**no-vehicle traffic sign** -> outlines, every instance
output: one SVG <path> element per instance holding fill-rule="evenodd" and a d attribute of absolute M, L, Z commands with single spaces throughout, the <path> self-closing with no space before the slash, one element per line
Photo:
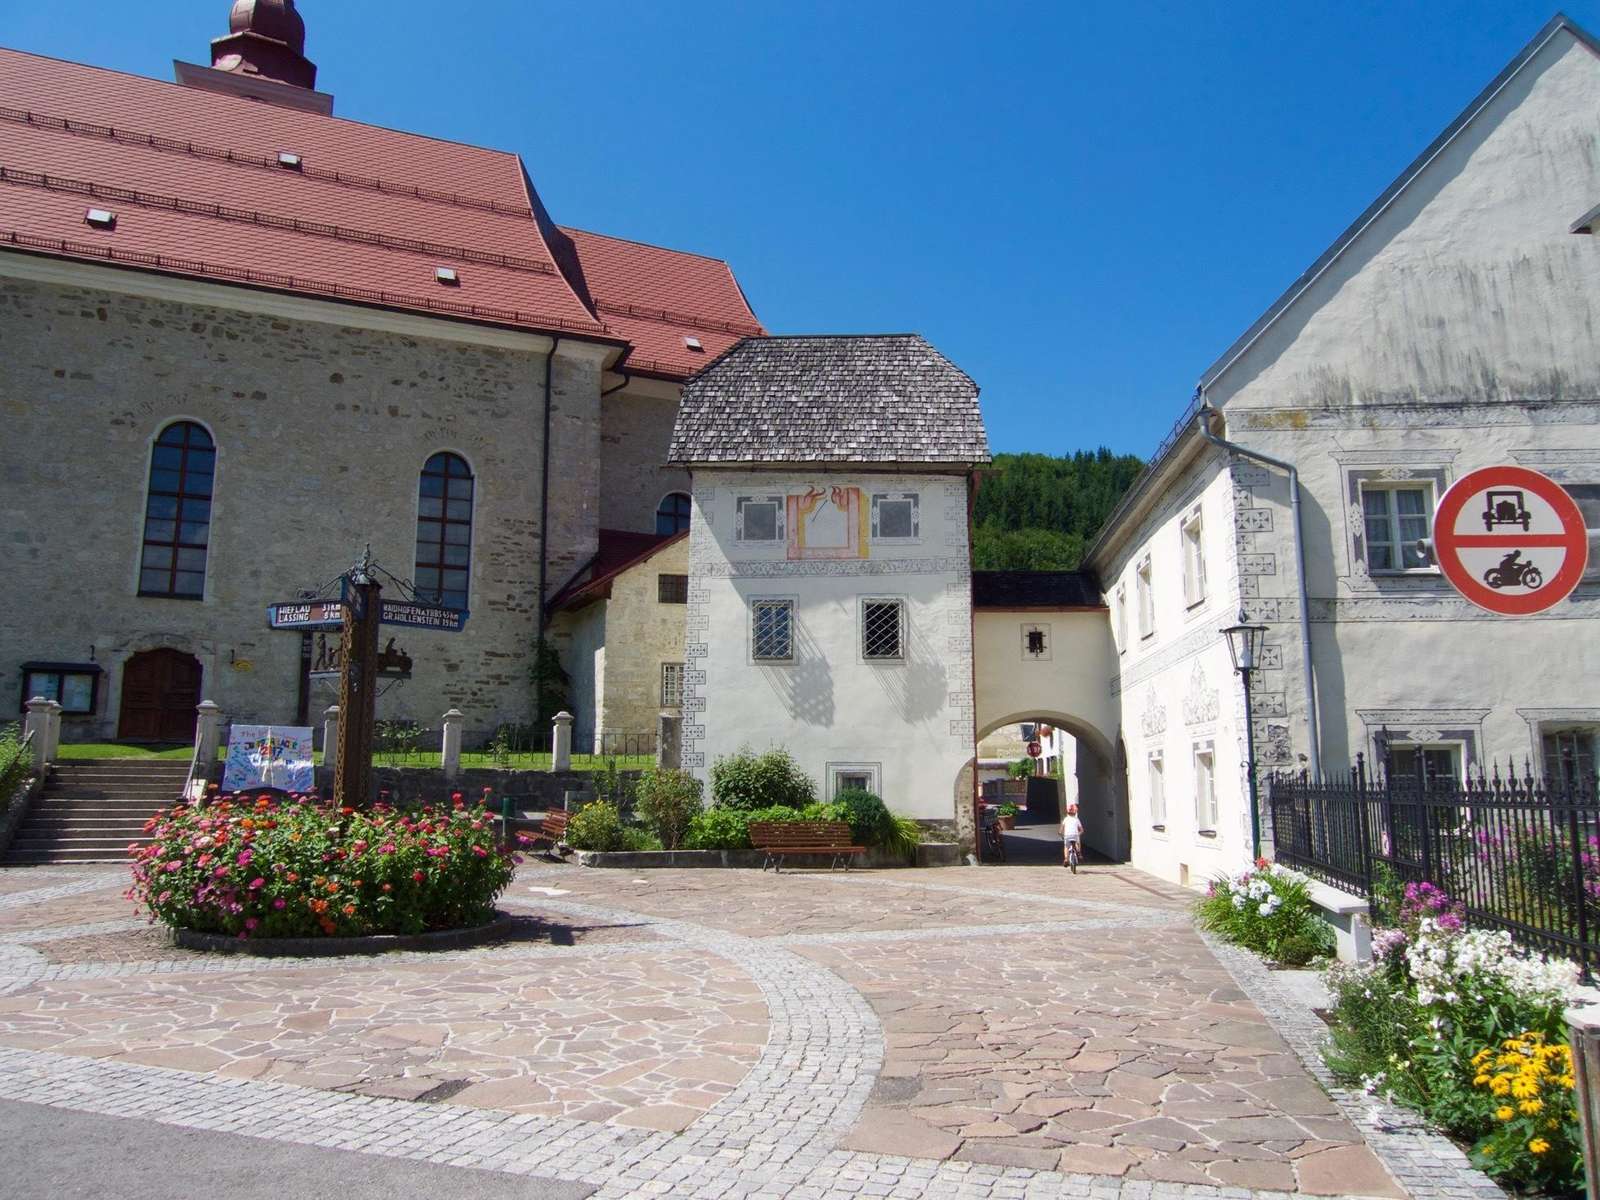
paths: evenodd
<path fill-rule="evenodd" d="M 1528 615 L 1546 610 L 1568 597 L 1586 570 L 1588 543 L 1584 518 L 1576 502 L 1560 485 L 1537 471 L 1508 465 L 1475 470 L 1457 480 L 1442 497 L 1434 522 L 1434 546 L 1440 571 L 1462 595 L 1486 610 L 1503 615 Z"/>

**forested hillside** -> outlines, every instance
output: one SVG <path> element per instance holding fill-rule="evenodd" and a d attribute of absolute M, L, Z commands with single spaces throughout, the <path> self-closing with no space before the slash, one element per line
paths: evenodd
<path fill-rule="evenodd" d="M 1061 457 L 1034 453 L 995 454 L 992 467 L 986 470 L 978 492 L 975 511 L 974 568 L 981 570 L 1071 570 L 1079 566 L 1085 549 L 1144 465 L 1140 458 L 1130 455 L 1114 455 L 1105 448 Z"/>

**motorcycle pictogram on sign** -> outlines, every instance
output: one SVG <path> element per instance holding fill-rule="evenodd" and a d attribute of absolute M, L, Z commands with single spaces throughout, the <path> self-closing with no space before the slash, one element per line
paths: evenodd
<path fill-rule="evenodd" d="M 1472 471 L 1454 483 L 1440 500 L 1434 523 L 1435 558 L 1442 573 L 1462 595 L 1485 610 L 1504 615 L 1527 615 L 1543 611 L 1564 600 L 1579 582 L 1587 565 L 1588 541 L 1584 518 L 1576 502 L 1559 484 L 1538 472 L 1515 466 L 1501 466 Z"/>

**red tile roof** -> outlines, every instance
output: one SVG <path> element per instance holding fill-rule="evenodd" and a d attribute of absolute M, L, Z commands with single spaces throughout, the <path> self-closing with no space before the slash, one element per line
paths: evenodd
<path fill-rule="evenodd" d="M 758 326 L 724 262 L 575 231 L 576 264 L 562 232 L 549 223 L 517 156 L 0 48 L 0 246 L 70 257 L 551 332 L 566 332 L 632 344 L 626 369 L 680 379 Z M 116 212 L 115 230 L 94 229 L 83 220 L 89 206 Z M 440 265 L 457 270 L 458 286 L 442 286 L 433 274 Z M 300 156 L 299 170 L 279 165 L 280 151 Z M 687 351 L 685 335 L 700 338 L 706 353 Z"/>
<path fill-rule="evenodd" d="M 687 530 L 671 535 L 637 533 L 617 530 L 601 529 L 598 533 L 599 550 L 593 560 L 550 601 L 547 607 L 552 612 L 581 608 L 595 600 L 610 597 L 612 582 L 621 574 L 655 556 L 658 552 L 688 536 Z"/>

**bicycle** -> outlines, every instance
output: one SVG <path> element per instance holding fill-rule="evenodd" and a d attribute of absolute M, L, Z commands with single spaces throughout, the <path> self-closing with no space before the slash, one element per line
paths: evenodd
<path fill-rule="evenodd" d="M 1081 856 L 1080 845 L 1076 839 L 1066 841 L 1065 854 L 1065 863 L 1070 869 L 1072 873 L 1076 875 Z"/>
<path fill-rule="evenodd" d="M 984 822 L 982 829 L 981 859 L 1005 863 L 1006 855 L 1001 828 L 998 819 L 989 819 Z"/>

